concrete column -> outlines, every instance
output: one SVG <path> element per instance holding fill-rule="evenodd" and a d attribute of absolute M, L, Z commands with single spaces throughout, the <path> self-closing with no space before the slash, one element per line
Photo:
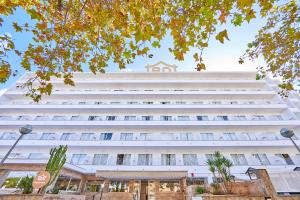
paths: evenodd
<path fill-rule="evenodd" d="M 182 178 L 180 181 L 181 191 L 183 194 L 183 199 L 186 200 L 187 198 L 187 185 L 186 178 Z"/>
<path fill-rule="evenodd" d="M 261 180 L 264 186 L 265 192 L 267 197 L 270 197 L 275 200 L 279 199 L 277 195 L 277 193 L 275 189 L 267 172 L 265 169 L 256 169 L 256 174 L 257 178 Z"/>
<path fill-rule="evenodd" d="M 0 172 L 0 187 L 1 187 L 3 183 L 4 183 L 6 179 L 9 174 L 10 170 L 5 169 L 1 169 Z"/>
<path fill-rule="evenodd" d="M 85 188 L 85 187 L 87 180 L 84 176 L 83 178 L 82 176 L 79 188 L 79 192 L 82 193 L 84 192 Z"/>
<path fill-rule="evenodd" d="M 103 193 L 107 193 L 109 188 L 109 182 L 111 182 L 107 179 L 105 179 L 104 182 Z"/>

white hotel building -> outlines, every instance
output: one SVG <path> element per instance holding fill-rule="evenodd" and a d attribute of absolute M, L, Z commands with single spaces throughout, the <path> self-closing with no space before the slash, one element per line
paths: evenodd
<path fill-rule="evenodd" d="M 149 181 L 153 179 L 166 180 L 180 178 L 184 176 L 202 179 L 211 182 L 212 176 L 205 162 L 217 150 L 233 161 L 232 173 L 237 178 L 243 179 L 248 168 L 265 168 L 269 171 L 291 171 L 300 164 L 300 155 L 291 142 L 280 135 L 279 130 L 284 127 L 295 130 L 295 142 L 300 146 L 300 97 L 298 93 L 292 93 L 288 99 L 282 99 L 278 93 L 277 82 L 268 78 L 264 80 L 256 80 L 256 72 L 176 72 L 176 66 L 161 63 L 147 67 L 147 72 L 124 72 L 93 75 L 89 73 L 81 73 L 75 74 L 76 87 L 68 87 L 59 80 L 53 80 L 54 90 L 52 96 L 46 96 L 37 104 L 24 96 L 25 90 L 15 87 L 30 78 L 30 73 L 24 76 L 0 97 L 0 155 L 4 155 L 19 136 L 18 129 L 21 125 L 29 124 L 33 126 L 33 132 L 22 139 L 5 164 L 37 164 L 47 162 L 50 148 L 59 145 L 68 145 L 68 158 L 66 166 L 70 169 L 86 174 L 112 180 L 116 178 Z"/>

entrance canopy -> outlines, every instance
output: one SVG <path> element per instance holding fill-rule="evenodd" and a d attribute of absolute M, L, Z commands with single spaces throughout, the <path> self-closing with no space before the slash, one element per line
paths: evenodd
<path fill-rule="evenodd" d="M 115 171 L 101 170 L 97 170 L 96 172 L 96 176 L 101 178 L 104 179 L 118 179 L 133 180 L 154 179 L 168 179 L 170 180 L 175 179 L 179 179 L 187 177 L 187 171 L 119 171 L 113 170 Z"/>

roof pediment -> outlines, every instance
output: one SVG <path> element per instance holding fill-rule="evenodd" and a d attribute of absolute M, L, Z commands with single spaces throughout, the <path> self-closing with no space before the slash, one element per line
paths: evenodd
<path fill-rule="evenodd" d="M 149 72 L 176 72 L 177 70 L 177 66 L 175 65 L 171 65 L 166 63 L 162 61 L 161 61 L 157 63 L 152 65 L 146 65 L 145 67 L 148 73 Z"/>

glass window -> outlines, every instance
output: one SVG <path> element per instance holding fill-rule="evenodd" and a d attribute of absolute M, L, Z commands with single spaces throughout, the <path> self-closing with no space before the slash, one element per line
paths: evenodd
<path fill-rule="evenodd" d="M 150 137 L 150 133 L 140 133 L 140 140 L 150 140 L 151 138 Z"/>
<path fill-rule="evenodd" d="M 121 133 L 120 141 L 121 140 L 133 140 L 133 133 Z"/>
<path fill-rule="evenodd" d="M 135 116 L 125 116 L 124 120 L 129 121 L 134 121 L 138 118 Z"/>
<path fill-rule="evenodd" d="M 101 133 L 100 138 L 100 140 L 111 140 L 112 138 L 112 133 Z"/>
<path fill-rule="evenodd" d="M 247 120 L 246 116 L 244 115 L 237 115 L 239 116 L 235 116 L 234 119 L 237 120 L 241 120 L 242 121 Z"/>
<path fill-rule="evenodd" d="M 267 157 L 266 154 L 253 154 L 253 156 L 260 164 L 261 165 L 270 165 L 270 162 Z"/>
<path fill-rule="evenodd" d="M 227 140 L 237 140 L 237 137 L 235 133 L 224 133 L 224 139 Z"/>
<path fill-rule="evenodd" d="M 61 140 L 70 140 L 72 135 L 74 134 L 72 133 L 63 133 L 60 139 Z"/>
<path fill-rule="evenodd" d="M 53 116 L 52 120 L 57 121 L 62 121 L 66 120 L 65 116 Z"/>
<path fill-rule="evenodd" d="M 214 158 L 214 154 L 205 154 L 206 159 L 209 160 L 213 160 Z"/>
<path fill-rule="evenodd" d="M 214 140 L 214 138 L 213 133 L 200 133 L 200 139 L 203 140 L 207 141 L 210 140 Z"/>
<path fill-rule="evenodd" d="M 144 101 L 143 104 L 153 104 L 153 102 L 151 101 Z"/>
<path fill-rule="evenodd" d="M 183 161 L 184 165 L 188 166 L 197 165 L 198 165 L 197 155 L 195 154 L 183 154 Z"/>
<path fill-rule="evenodd" d="M 71 116 L 71 120 L 73 121 L 77 121 L 80 120 L 80 116 Z"/>
<path fill-rule="evenodd" d="M 152 154 L 138 154 L 138 165 L 152 165 Z"/>
<path fill-rule="evenodd" d="M 109 154 L 95 154 L 94 157 L 93 161 L 93 165 L 107 165 L 108 155 Z"/>
<path fill-rule="evenodd" d="M 43 133 L 40 139 L 43 140 L 55 140 L 55 134 L 53 133 Z"/>
<path fill-rule="evenodd" d="M 231 154 L 231 156 L 235 165 L 248 165 L 247 161 L 244 154 Z"/>
<path fill-rule="evenodd" d="M 218 121 L 227 121 L 228 120 L 228 116 L 217 116 L 215 119 Z"/>
<path fill-rule="evenodd" d="M 180 192 L 180 185 L 179 181 L 160 181 L 159 190 L 159 192 Z"/>
<path fill-rule="evenodd" d="M 172 133 L 161 133 L 161 140 L 174 140 L 174 134 Z"/>
<path fill-rule="evenodd" d="M 184 101 L 176 101 L 176 104 L 186 104 L 186 102 Z"/>
<path fill-rule="evenodd" d="M 127 181 L 111 181 L 109 184 L 108 191 L 111 192 L 129 192 L 129 185 Z"/>
<path fill-rule="evenodd" d="M 265 117 L 262 115 L 253 115 L 252 118 L 252 120 L 265 120 Z"/>
<path fill-rule="evenodd" d="M 164 102 L 159 102 L 162 104 L 170 104 L 170 101 L 162 101 Z"/>
<path fill-rule="evenodd" d="M 31 120 L 31 116 L 25 116 L 27 115 L 23 116 L 19 116 L 18 115 L 17 120 L 21 120 L 26 121 L 27 120 Z"/>
<path fill-rule="evenodd" d="M 84 164 L 86 156 L 86 154 L 73 154 L 72 158 L 71 159 L 71 163 L 76 165 L 77 164 Z"/>
<path fill-rule="evenodd" d="M 4 140 L 13 140 L 17 139 L 18 135 L 17 133 L 11 132 L 6 132 L 2 134 L 1 139 Z"/>
<path fill-rule="evenodd" d="M 164 121 L 171 121 L 172 120 L 172 116 L 161 116 L 160 119 Z"/>
<path fill-rule="evenodd" d="M 294 162 L 293 161 L 288 154 L 275 154 L 275 156 L 276 156 L 283 159 L 286 163 L 288 165 L 294 165 Z"/>
<path fill-rule="evenodd" d="M 175 154 L 161 154 L 161 165 L 176 165 L 176 161 Z"/>
<path fill-rule="evenodd" d="M 208 121 L 209 120 L 208 116 L 197 116 L 197 120 L 200 121 Z"/>
<path fill-rule="evenodd" d="M 139 103 L 135 101 L 132 101 L 128 102 L 128 104 L 137 104 Z"/>
<path fill-rule="evenodd" d="M 179 116 L 178 115 L 177 120 L 185 121 L 189 120 L 189 116 Z"/>
<path fill-rule="evenodd" d="M 131 161 L 131 154 L 118 154 L 117 157 L 117 163 L 115 164 L 120 165 L 130 165 Z"/>
<path fill-rule="evenodd" d="M 45 120 L 49 120 L 49 117 L 47 116 L 36 116 L 35 120 L 40 121 Z"/>
<path fill-rule="evenodd" d="M 108 116 L 107 115 L 106 120 L 111 121 L 112 121 L 116 120 L 116 116 Z"/>
<path fill-rule="evenodd" d="M 149 121 L 153 120 L 153 116 L 142 116 L 142 120 L 145 121 Z"/>
<path fill-rule="evenodd" d="M 193 140 L 193 138 L 192 133 L 181 133 L 180 136 L 181 140 Z"/>
<path fill-rule="evenodd" d="M 42 153 L 30 153 L 28 157 L 28 159 L 34 159 L 32 160 L 37 159 L 35 160 L 42 159 L 46 159 L 46 156 Z"/>
<path fill-rule="evenodd" d="M 94 121 L 101 120 L 101 117 L 99 116 L 89 116 L 88 120 L 90 121 Z"/>
<path fill-rule="evenodd" d="M 95 140 L 96 138 L 95 134 L 93 133 L 82 133 L 81 136 L 80 140 L 84 141 L 91 140 Z"/>

